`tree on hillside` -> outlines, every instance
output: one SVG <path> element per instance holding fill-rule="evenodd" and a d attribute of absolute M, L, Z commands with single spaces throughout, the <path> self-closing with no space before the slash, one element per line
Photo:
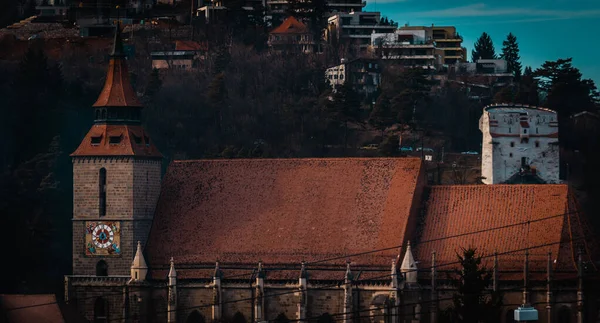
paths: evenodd
<path fill-rule="evenodd" d="M 380 94 L 378 97 L 374 107 L 369 117 L 369 123 L 375 127 L 376 129 L 381 130 L 382 138 L 386 128 L 394 124 L 397 120 L 397 116 L 393 113 L 391 105 L 390 99 L 387 93 L 385 94 Z"/>
<path fill-rule="evenodd" d="M 345 82 L 343 85 L 337 88 L 333 96 L 333 101 L 330 106 L 329 115 L 331 119 L 342 123 L 344 128 L 344 147 L 347 148 L 348 136 L 348 128 L 349 122 L 354 122 L 358 120 L 360 116 L 361 99 L 358 93 L 354 90 L 349 82 Z"/>
<path fill-rule="evenodd" d="M 422 120 L 427 108 L 427 104 L 429 100 L 432 86 L 432 81 L 428 80 L 423 69 L 405 69 L 398 75 L 393 76 L 391 83 L 392 87 L 386 87 L 387 92 L 390 97 L 391 109 L 395 114 L 397 121 L 401 123 L 414 126 Z"/>
<path fill-rule="evenodd" d="M 520 62 L 519 49 L 516 36 L 509 32 L 506 39 L 503 43 L 502 54 L 501 52 L 500 58 L 506 60 L 507 64 L 507 68 L 508 72 L 512 73 L 517 81 L 521 78 L 521 69 L 522 67 Z"/>
<path fill-rule="evenodd" d="M 482 257 L 477 254 L 477 250 L 473 248 L 462 248 L 461 254 L 456 253 L 460 268 L 452 272 L 451 282 L 457 290 L 457 294 L 453 298 L 453 307 L 442 315 L 441 321 L 450 322 L 463 322 L 467 323 L 484 322 L 499 322 L 500 313 L 502 305 L 502 296 L 498 293 L 493 293 L 489 298 L 486 292 L 492 282 L 492 272 L 482 265 Z"/>
<path fill-rule="evenodd" d="M 543 105 L 558 112 L 559 122 L 566 122 L 571 114 L 582 111 L 589 110 L 594 110 L 600 98 L 596 86 L 592 80 L 588 79 L 582 79 L 582 75 L 580 71 L 572 65 L 572 58 L 554 60 L 552 61 L 547 61 L 533 73 L 539 85 L 539 89 L 547 97 Z"/>
<path fill-rule="evenodd" d="M 533 75 L 533 72 L 531 67 L 530 66 L 526 66 L 524 69 L 523 76 L 529 76 Z"/>
<path fill-rule="evenodd" d="M 494 45 L 492 40 L 490 36 L 484 31 L 481 36 L 477 40 L 474 45 L 474 49 L 472 51 L 472 61 L 475 62 L 480 59 L 495 59 L 496 55 Z"/>

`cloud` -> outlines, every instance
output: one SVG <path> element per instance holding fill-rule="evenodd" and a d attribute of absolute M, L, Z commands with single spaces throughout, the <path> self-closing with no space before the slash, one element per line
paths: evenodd
<path fill-rule="evenodd" d="M 530 8 L 495 8 L 489 7 L 483 3 L 477 3 L 475 4 L 451 8 L 410 13 L 406 13 L 406 15 L 423 18 L 438 18 L 449 17 L 453 18 L 476 17 L 507 17 L 522 18 L 529 17 L 529 19 L 516 20 L 512 22 L 523 22 L 532 18 L 541 19 L 540 21 L 553 20 L 558 20 L 588 17 L 595 17 L 600 16 L 600 10 L 553 10 Z"/>

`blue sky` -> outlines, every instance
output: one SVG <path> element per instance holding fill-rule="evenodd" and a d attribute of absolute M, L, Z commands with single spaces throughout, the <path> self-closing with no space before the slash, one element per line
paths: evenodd
<path fill-rule="evenodd" d="M 591 78 L 600 87 L 600 0 L 428 0 L 368 0 L 365 11 L 378 11 L 402 25 L 408 23 L 413 26 L 422 25 L 453 25 L 464 38 L 463 46 L 467 48 L 469 60 L 474 41 L 485 31 L 492 36 L 497 53 L 501 53 L 502 43 L 509 31 L 516 35 L 519 43 L 522 66 L 531 66 L 535 71 L 544 61 L 572 57 L 574 66 L 580 69 L 584 78 Z"/>

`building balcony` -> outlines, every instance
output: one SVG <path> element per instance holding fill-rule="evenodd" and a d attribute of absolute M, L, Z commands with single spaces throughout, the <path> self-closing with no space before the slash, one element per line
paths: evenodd
<path fill-rule="evenodd" d="M 371 37 L 371 35 L 369 34 L 364 35 L 358 34 L 345 34 L 347 35 L 343 35 L 343 37 L 348 38 L 353 38 L 370 39 Z"/>
<path fill-rule="evenodd" d="M 327 6 L 332 7 L 362 7 L 366 6 L 366 4 L 363 0 L 363 2 L 355 3 L 328 3 Z"/>
<path fill-rule="evenodd" d="M 463 56 L 461 55 L 447 55 L 443 57 L 446 59 L 463 59 Z"/>
<path fill-rule="evenodd" d="M 428 44 L 422 43 L 418 44 L 404 43 L 394 43 L 390 44 L 383 44 L 382 46 L 383 48 L 398 49 L 406 48 L 407 49 L 433 49 L 435 48 L 434 44 Z M 377 48 L 379 46 L 373 45 Z"/>
<path fill-rule="evenodd" d="M 391 59 L 435 59 L 435 56 L 433 55 L 387 55 L 386 58 Z"/>
<path fill-rule="evenodd" d="M 267 0 L 266 3 L 269 4 L 287 4 L 290 3 L 286 0 Z"/>
<path fill-rule="evenodd" d="M 459 43 L 463 41 L 462 37 L 458 38 L 455 36 L 451 38 L 435 38 L 434 36 L 434 40 L 438 42 L 459 42 Z"/>
<path fill-rule="evenodd" d="M 347 29 L 353 28 L 362 29 L 384 29 L 395 30 L 398 28 L 395 26 L 388 25 L 372 24 L 366 25 L 365 23 L 364 25 L 358 24 L 345 24 L 340 27 Z"/>
<path fill-rule="evenodd" d="M 462 51 L 462 48 L 460 47 L 437 47 L 437 49 L 440 49 L 446 51 Z"/>

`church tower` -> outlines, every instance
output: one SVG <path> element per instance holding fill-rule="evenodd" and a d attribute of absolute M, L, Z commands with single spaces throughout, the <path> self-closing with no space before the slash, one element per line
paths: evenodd
<path fill-rule="evenodd" d="M 94 124 L 72 156 L 73 164 L 73 275 L 119 276 L 130 275 L 132 261 L 136 253 L 138 240 L 145 247 L 160 189 L 162 156 L 140 124 L 142 107 L 130 83 L 119 27 L 116 28 L 114 43 L 104 87 L 94 105 Z"/>

